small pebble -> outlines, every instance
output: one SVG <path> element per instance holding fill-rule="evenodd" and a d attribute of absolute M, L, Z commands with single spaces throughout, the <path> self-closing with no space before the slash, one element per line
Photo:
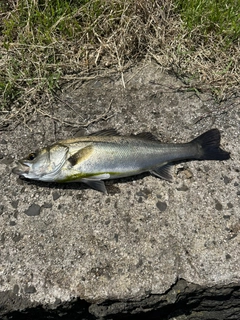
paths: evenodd
<path fill-rule="evenodd" d="M 54 202 L 56 200 L 61 196 L 59 192 L 54 191 L 52 194 Z"/>
<path fill-rule="evenodd" d="M 162 212 L 164 212 L 167 208 L 167 203 L 166 202 L 162 202 L 158 201 L 156 205 L 158 209 Z"/>
<path fill-rule="evenodd" d="M 40 215 L 41 206 L 40 208 L 40 206 L 36 204 L 32 204 L 25 212 L 28 216 L 35 216 Z"/>

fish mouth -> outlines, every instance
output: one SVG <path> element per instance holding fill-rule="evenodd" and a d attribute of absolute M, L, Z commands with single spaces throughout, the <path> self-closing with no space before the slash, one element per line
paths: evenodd
<path fill-rule="evenodd" d="M 21 161 L 19 161 L 17 166 L 16 167 L 12 169 L 12 173 L 22 176 L 22 175 L 27 174 L 29 173 L 30 167 L 23 162 Z"/>

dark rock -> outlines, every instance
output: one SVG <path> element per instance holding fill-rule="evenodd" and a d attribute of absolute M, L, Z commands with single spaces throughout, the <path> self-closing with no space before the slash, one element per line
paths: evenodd
<path fill-rule="evenodd" d="M 217 200 L 215 200 L 215 206 L 216 210 L 221 211 L 223 208 L 222 204 Z"/>
<path fill-rule="evenodd" d="M 233 208 L 233 204 L 231 203 L 227 203 L 227 206 L 229 209 Z"/>
<path fill-rule="evenodd" d="M 19 287 L 16 283 L 13 288 L 13 292 L 14 294 L 18 294 L 19 290 Z"/>
<path fill-rule="evenodd" d="M 17 200 L 15 200 L 11 202 L 12 207 L 16 209 L 18 206 L 18 202 L 20 201 Z"/>
<path fill-rule="evenodd" d="M 136 193 L 138 195 L 136 196 L 143 197 L 146 199 L 148 198 L 148 196 L 153 192 L 147 188 L 144 188 L 144 189 Z"/>
<path fill-rule="evenodd" d="M 52 204 L 51 203 L 47 203 L 45 202 L 42 206 L 42 208 L 52 208 Z"/>
<path fill-rule="evenodd" d="M 33 204 L 25 211 L 26 215 L 31 216 L 35 216 L 40 215 L 41 208 L 40 206 L 36 204 Z"/>
<path fill-rule="evenodd" d="M 61 196 L 59 192 L 55 191 L 52 193 L 53 199 L 54 201 L 58 199 L 59 197 L 60 199 L 60 195 Z"/>
<path fill-rule="evenodd" d="M 231 182 L 231 179 L 229 177 L 225 176 L 223 178 L 225 184 L 227 184 Z"/>
<path fill-rule="evenodd" d="M 162 202 L 158 201 L 156 205 L 158 209 L 162 212 L 164 212 L 167 208 L 167 203 L 166 202 Z"/>
<path fill-rule="evenodd" d="M 34 286 L 30 285 L 31 286 L 25 286 L 24 291 L 24 292 L 28 294 L 32 294 L 36 292 L 36 288 Z"/>
<path fill-rule="evenodd" d="M 184 184 L 182 186 L 177 188 L 178 191 L 183 191 L 184 192 L 190 189 Z"/>
<path fill-rule="evenodd" d="M 224 219 L 229 220 L 231 216 L 229 215 L 224 215 L 223 217 Z"/>
<path fill-rule="evenodd" d="M 12 235 L 12 240 L 15 242 L 19 242 L 23 237 L 24 236 L 20 234 L 22 233 L 16 232 Z"/>

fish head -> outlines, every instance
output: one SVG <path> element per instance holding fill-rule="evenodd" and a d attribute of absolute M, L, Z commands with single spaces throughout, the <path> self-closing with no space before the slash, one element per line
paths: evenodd
<path fill-rule="evenodd" d="M 54 181 L 57 177 L 59 172 L 67 158 L 68 148 L 67 146 L 60 145 L 56 145 L 49 147 L 44 148 L 35 152 L 30 153 L 29 155 L 22 159 L 18 161 L 18 165 L 14 168 L 13 168 L 12 172 L 26 178 L 35 180 L 48 181 Z"/>

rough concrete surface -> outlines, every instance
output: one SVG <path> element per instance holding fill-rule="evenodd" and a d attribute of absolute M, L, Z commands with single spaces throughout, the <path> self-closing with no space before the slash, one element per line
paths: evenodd
<path fill-rule="evenodd" d="M 124 74 L 125 90 L 121 78 L 114 77 L 93 79 L 89 81 L 66 85 L 59 97 L 48 109 L 32 108 L 33 114 L 28 122 L 19 124 L 15 129 L 0 132 L 0 186 L 1 190 L 0 207 L 0 292 L 0 314 L 5 318 L 9 312 L 37 307 L 49 310 L 80 301 L 89 311 L 89 319 L 109 317 L 114 314 L 146 312 L 179 302 L 183 296 L 185 300 L 195 294 L 193 301 L 205 295 L 221 296 L 224 302 L 235 297 L 235 314 L 240 314 L 236 299 L 240 300 L 240 183 L 239 179 L 240 163 L 240 118 L 239 97 L 233 97 L 231 101 L 217 102 L 209 95 L 189 90 L 175 77 L 162 72 L 154 63 L 147 63 Z M 14 161 L 36 149 L 75 134 L 92 132 L 114 126 L 122 135 L 149 131 L 165 142 L 185 142 L 211 128 L 218 128 L 222 135 L 221 146 L 232 154 L 229 161 L 194 161 L 176 164 L 173 168 L 173 184 L 148 174 L 107 182 L 108 195 L 104 195 L 80 183 L 62 185 L 29 181 L 20 179 L 11 173 Z M 97 119 L 87 129 L 71 127 L 68 123 L 85 123 Z M 174 315 L 178 319 L 188 319 L 184 311 Z M 189 319 L 203 319 L 200 312 L 195 318 L 190 308 Z"/>

